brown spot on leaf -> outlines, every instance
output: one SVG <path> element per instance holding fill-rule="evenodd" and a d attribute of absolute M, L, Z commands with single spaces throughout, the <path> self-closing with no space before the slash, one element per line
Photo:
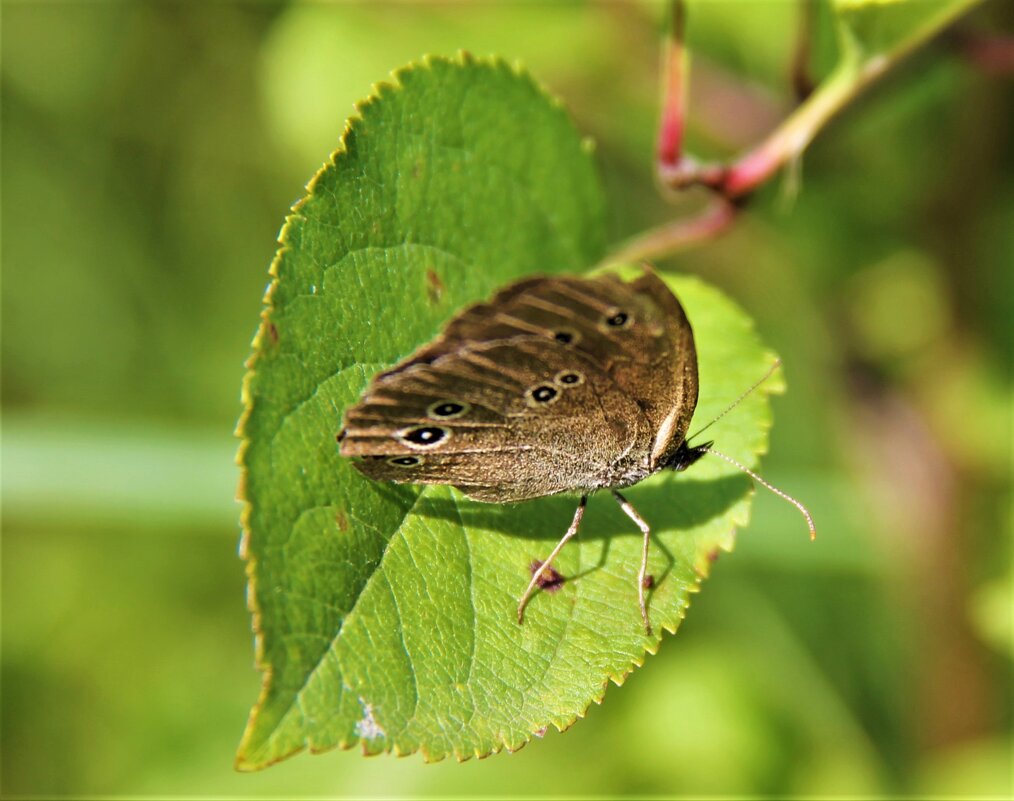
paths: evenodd
<path fill-rule="evenodd" d="M 543 726 L 533 732 L 534 736 L 539 738 L 543 738 L 546 734 L 548 730 L 548 726 Z"/>
<path fill-rule="evenodd" d="M 646 574 L 642 582 L 644 589 L 652 589 L 655 585 L 655 577 L 651 574 Z"/>
<path fill-rule="evenodd" d="M 550 567 L 541 573 L 537 583 L 540 588 L 548 592 L 555 592 L 564 584 L 565 578 L 554 567 Z M 542 562 L 535 560 L 530 564 L 530 571 L 533 577 L 543 564 Z"/>
<path fill-rule="evenodd" d="M 277 344 L 279 340 L 279 335 L 277 327 L 274 323 L 267 323 L 267 332 L 270 339 L 273 344 Z"/>
<path fill-rule="evenodd" d="M 712 563 L 716 562 L 721 554 L 721 548 L 715 548 L 708 552 L 707 559 Z"/>
<path fill-rule="evenodd" d="M 445 290 L 445 286 L 437 272 L 431 267 L 426 270 L 427 293 L 430 303 L 435 304 L 441 300 Z"/>
<path fill-rule="evenodd" d="M 335 517 L 336 523 L 339 530 L 344 533 L 349 530 L 349 522 L 347 517 L 342 510 L 337 510 Z"/>

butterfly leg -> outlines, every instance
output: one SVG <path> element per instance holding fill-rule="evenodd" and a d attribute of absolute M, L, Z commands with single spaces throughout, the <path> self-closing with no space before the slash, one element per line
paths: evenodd
<path fill-rule="evenodd" d="M 566 543 L 576 534 L 585 510 L 587 499 L 586 495 L 581 497 L 570 527 L 555 547 L 547 559 L 535 570 L 531 580 L 524 594 L 520 599 L 517 612 L 519 624 L 523 622 L 523 616 L 525 608 L 536 588 L 542 575 L 551 565 Z"/>
<path fill-rule="evenodd" d="M 649 544 L 650 540 L 650 527 L 626 499 L 623 495 L 613 489 L 612 494 L 626 515 L 631 518 L 641 531 L 643 535 L 642 560 L 638 576 L 638 594 L 640 610 L 646 633 L 650 635 L 652 631 L 646 608 L 645 593 Z"/>

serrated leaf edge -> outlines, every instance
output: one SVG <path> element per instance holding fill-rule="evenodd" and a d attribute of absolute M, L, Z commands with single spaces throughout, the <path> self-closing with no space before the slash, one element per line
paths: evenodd
<path fill-rule="evenodd" d="M 462 49 L 455 57 L 426 54 L 417 62 L 411 62 L 391 72 L 390 79 L 374 83 L 368 96 L 354 104 L 354 113 L 347 119 L 337 147 L 306 184 L 304 195 L 292 205 L 278 234 L 278 247 L 267 271 L 271 279 L 262 300 L 261 321 L 251 343 L 251 354 L 244 363 L 245 372 L 241 390 L 242 411 L 233 435 L 241 440 L 234 460 L 240 469 L 236 499 L 242 506 L 240 514 L 241 536 L 238 552 L 244 562 L 247 581 L 247 608 L 251 615 L 254 638 L 254 664 L 262 676 L 260 693 L 252 709 L 239 744 L 234 765 L 240 771 L 260 770 L 294 755 L 307 748 L 315 754 L 337 747 L 348 749 L 354 747 L 356 742 L 318 749 L 313 749 L 305 739 L 303 745 L 263 762 L 250 763 L 244 755 L 256 725 L 260 711 L 268 696 L 273 677 L 272 668 L 265 659 L 260 611 L 257 601 L 255 573 L 256 561 L 250 550 L 250 522 L 252 504 L 247 495 L 247 469 L 244 460 L 250 443 L 245 430 L 253 408 L 251 387 L 259 357 L 272 326 L 273 297 L 278 285 L 280 261 L 289 250 L 288 235 L 293 226 L 303 219 L 300 211 L 313 194 L 318 182 L 328 170 L 337 166 L 338 159 L 347 153 L 347 140 L 350 133 L 364 122 L 364 111 L 387 93 L 403 89 L 402 75 L 422 69 L 430 69 L 437 63 L 453 66 L 479 65 L 509 72 L 525 80 L 555 108 L 564 108 L 562 100 L 548 91 L 518 62 L 512 64 L 500 56 L 477 57 Z M 359 741 L 365 747 L 365 740 L 361 737 Z"/>

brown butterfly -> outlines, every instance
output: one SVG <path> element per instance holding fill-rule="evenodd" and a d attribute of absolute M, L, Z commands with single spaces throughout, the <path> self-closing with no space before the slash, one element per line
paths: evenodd
<path fill-rule="evenodd" d="M 536 570 L 516 610 L 521 623 L 526 605 L 566 542 L 576 534 L 590 493 L 607 488 L 644 535 L 638 582 L 639 607 L 647 631 L 650 627 L 645 601 L 650 528 L 619 491 L 663 469 L 683 470 L 711 451 L 709 443 L 690 448 L 685 438 L 698 398 L 697 359 L 692 328 L 678 300 L 652 269 L 646 267 L 642 275 L 628 283 L 609 273 L 594 277 L 560 276 L 529 278 L 502 289 L 489 302 L 472 306 L 454 317 L 439 336 L 391 369 L 374 377 L 359 403 L 347 410 L 340 438 L 340 455 L 358 458 L 354 466 L 371 479 L 453 485 L 473 500 L 488 502 L 513 502 L 567 492 L 582 493 L 571 526 L 544 562 Z"/>

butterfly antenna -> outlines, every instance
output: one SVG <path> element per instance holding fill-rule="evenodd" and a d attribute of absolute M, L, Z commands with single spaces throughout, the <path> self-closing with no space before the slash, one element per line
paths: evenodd
<path fill-rule="evenodd" d="M 780 358 L 776 358 L 775 362 L 771 366 L 764 376 L 744 392 L 733 402 L 718 415 L 702 428 L 686 439 L 688 443 L 694 439 L 713 425 L 738 405 L 762 384 L 780 367 L 782 362 Z"/>
<path fill-rule="evenodd" d="M 755 472 L 727 455 L 707 446 L 698 446 L 701 451 L 717 456 L 740 470 L 772 492 L 795 506 L 803 514 L 808 526 L 811 540 L 816 540 L 816 531 L 812 516 L 805 506 L 797 500 L 769 483 Z"/>

